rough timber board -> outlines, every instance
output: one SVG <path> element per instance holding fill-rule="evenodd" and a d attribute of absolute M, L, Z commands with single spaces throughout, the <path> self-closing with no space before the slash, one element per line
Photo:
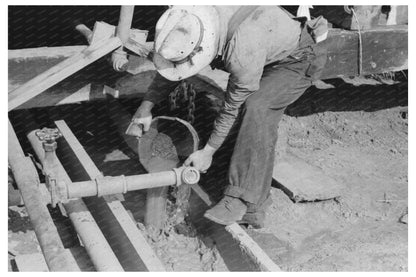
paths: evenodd
<path fill-rule="evenodd" d="M 12 110 L 22 104 L 39 94 L 66 78 L 81 69 L 112 51 L 121 45 L 121 41 L 117 38 L 111 38 L 110 40 L 104 41 L 98 45 L 91 46 L 69 58 L 56 65 L 17 88 L 9 93 L 8 111 Z"/>
<path fill-rule="evenodd" d="M 8 59 L 13 60 L 22 61 L 26 59 L 41 58 L 49 59 L 58 58 L 63 59 L 69 57 L 82 51 L 88 47 L 85 45 L 81 45 L 79 46 L 68 46 L 50 47 L 28 48 L 24 49 L 20 49 L 8 50 Z"/>
<path fill-rule="evenodd" d="M 15 262 L 19 272 L 49 272 L 46 262 L 43 255 L 40 253 L 35 253 L 31 254 L 27 254 L 19 255 L 15 257 Z"/>
<path fill-rule="evenodd" d="M 217 247 L 222 255 L 224 260 L 231 271 L 245 271 L 241 267 L 240 270 L 232 268 L 234 266 L 226 261 L 230 262 L 230 256 L 235 256 L 237 257 L 242 254 L 233 251 L 234 247 L 230 240 L 236 241 L 243 252 L 250 258 L 250 262 L 254 264 L 259 268 L 257 270 L 274 272 L 277 271 L 281 271 L 280 267 L 274 263 L 271 259 L 249 235 L 236 223 L 225 227 L 211 222 L 206 222 L 202 228 L 213 234 L 214 238 L 216 241 Z M 193 185 L 192 190 L 198 198 L 200 202 L 205 203 L 204 207 L 209 207 L 213 204 L 205 191 L 198 185 Z M 198 210 L 195 206 L 191 210 Z M 245 258 L 243 257 L 239 257 L 240 260 Z M 202 214 L 198 214 L 197 216 L 202 216 Z M 243 266 L 249 266 L 247 263 Z M 224 241 L 226 241 L 226 245 L 224 245 Z"/>
<path fill-rule="evenodd" d="M 375 74 L 393 71 L 400 71 L 408 68 L 408 29 L 407 25 L 398 25 L 361 31 L 362 41 L 362 65 L 363 75 Z M 335 78 L 340 75 L 351 76 L 356 76 L 358 73 L 359 55 L 358 36 L 358 31 L 349 31 L 338 29 L 331 29 L 326 40 L 319 45 L 328 49 L 328 60 L 321 77 L 323 79 Z"/>
<path fill-rule="evenodd" d="M 131 218 L 120 202 L 120 201 L 110 197 L 102 197 L 105 199 L 97 206 L 110 211 L 113 215 L 113 217 L 108 219 L 112 220 L 121 227 L 120 231 L 124 232 L 124 235 L 120 233 L 114 233 L 114 235 L 120 235 L 120 243 L 123 238 L 127 239 L 136 252 L 140 257 L 148 271 L 166 271 L 162 263 L 157 257 L 155 253 L 137 227 L 135 222 Z M 71 148 L 91 179 L 102 176 L 102 175 L 82 146 L 64 121 L 55 121 L 56 125 L 62 133 Z M 90 198 L 91 202 L 95 200 L 99 201 L 101 200 L 95 198 Z M 107 219 L 104 214 L 103 220 Z"/>
<path fill-rule="evenodd" d="M 313 166 L 292 154 L 288 153 L 275 162 L 273 173 L 273 177 L 278 183 L 278 187 L 282 189 L 292 200 L 296 202 L 305 201 L 326 200 L 338 197 L 340 196 L 344 188 L 344 184 L 337 183 L 337 182 L 325 174 L 320 168 Z"/>

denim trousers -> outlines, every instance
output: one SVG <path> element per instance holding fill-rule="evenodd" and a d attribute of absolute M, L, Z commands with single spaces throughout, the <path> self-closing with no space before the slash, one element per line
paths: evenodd
<path fill-rule="evenodd" d="M 275 149 L 278 133 L 278 125 L 287 106 L 297 100 L 312 84 L 313 80 L 317 79 L 326 62 L 326 50 L 314 42 L 306 27 L 304 27 L 300 36 L 298 48 L 283 60 L 267 65 L 264 69 L 259 90 L 248 97 L 240 113 L 240 125 L 232 156 L 228 173 L 228 185 L 224 193 L 226 195 L 239 198 L 247 202 L 250 212 L 254 211 L 266 201 L 270 193 L 275 155 Z"/>

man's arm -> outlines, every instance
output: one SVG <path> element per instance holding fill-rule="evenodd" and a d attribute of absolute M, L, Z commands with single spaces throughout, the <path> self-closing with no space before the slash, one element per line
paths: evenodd
<path fill-rule="evenodd" d="M 226 55 L 225 60 L 226 69 L 230 72 L 230 77 L 228 82 L 225 101 L 221 110 L 214 123 L 214 129 L 207 143 L 204 148 L 195 152 L 185 161 L 184 166 L 192 165 L 201 172 L 205 172 L 210 166 L 212 162 L 212 157 L 215 152 L 222 144 L 229 133 L 231 128 L 234 124 L 240 108 L 251 94 L 259 89 L 260 80 L 262 75 L 266 60 L 267 53 L 265 43 L 259 46 L 260 41 L 250 41 L 250 38 L 245 35 L 241 36 L 240 32 L 236 32 L 225 50 Z"/>
<path fill-rule="evenodd" d="M 169 81 L 162 76 L 158 73 L 157 73 L 150 86 L 141 104 L 133 116 L 131 123 L 126 131 L 128 135 L 136 136 L 140 137 L 142 135 L 142 131 L 149 131 L 152 120 L 152 115 L 151 111 L 155 104 L 159 104 L 162 100 L 167 98 L 170 92 L 177 86 L 178 82 Z"/>
<path fill-rule="evenodd" d="M 241 107 L 250 95 L 259 89 L 260 81 L 266 61 L 267 50 L 263 45 L 259 45 L 260 41 L 250 41 L 246 35 L 237 32 L 233 37 L 228 46 L 228 57 L 226 57 L 226 68 L 230 73 L 230 77 L 228 82 L 225 100 L 219 114 L 216 119 L 214 125 L 214 129 L 207 144 L 212 148 L 217 149 L 221 146 L 234 124 Z"/>
<path fill-rule="evenodd" d="M 172 81 L 168 80 L 162 76 L 157 72 L 157 73 L 151 84 L 148 89 L 148 91 L 144 97 L 142 102 L 150 102 L 154 104 L 152 105 L 156 105 L 159 104 L 162 100 L 167 98 L 170 92 L 172 92 L 179 82 L 175 81 Z"/>

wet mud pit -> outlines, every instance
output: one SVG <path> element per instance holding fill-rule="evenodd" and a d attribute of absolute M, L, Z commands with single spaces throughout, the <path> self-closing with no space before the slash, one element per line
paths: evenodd
<path fill-rule="evenodd" d="M 371 86 L 355 87 L 336 82 L 337 89 L 322 91 L 312 89 L 289 108 L 280 125 L 276 159 L 284 159 L 285 155 L 294 155 L 315 166 L 344 186 L 341 196 L 331 200 L 299 203 L 295 203 L 274 182 L 271 192 L 273 203 L 267 213 L 265 228 L 258 230 L 247 229 L 250 235 L 284 271 L 407 271 L 407 224 L 407 157 L 407 113 L 407 82 L 390 86 Z M 135 154 L 120 137 L 115 123 L 108 115 L 108 108 L 104 102 L 94 104 L 72 105 L 30 111 L 38 127 L 51 126 L 54 120 L 64 119 L 104 175 L 138 174 L 146 172 Z M 171 215 L 165 227 L 161 232 L 143 227 L 145 192 L 132 192 L 125 195 L 123 204 L 146 235 L 148 240 L 168 270 L 179 271 L 225 271 L 231 268 L 223 260 L 214 241 L 186 220 L 180 223 Z M 9 259 L 18 254 L 40 251 L 23 208 L 9 208 Z M 226 178 L 227 156 L 230 148 L 227 143 L 216 156 L 212 167 L 202 179 L 201 185 L 215 201 L 221 197 Z M 27 122 L 23 112 L 13 112 L 10 117 L 26 152 L 32 152 L 24 137 Z M 162 137 L 153 150 L 156 156 L 172 159 L 175 155 L 166 139 Z M 81 169 L 60 153 L 64 165 L 71 177 L 76 175 Z M 171 189 L 167 207 L 168 216 L 176 213 L 175 193 Z M 75 234 L 68 232 L 64 235 L 67 247 L 80 247 Z M 129 114 L 133 114 L 140 101 L 129 101 L 123 104 Z M 56 224 L 71 230 L 70 223 L 55 215 Z M 200 130 L 209 125 L 197 117 L 196 129 Z M 9 263 L 9 270 L 13 269 Z"/>

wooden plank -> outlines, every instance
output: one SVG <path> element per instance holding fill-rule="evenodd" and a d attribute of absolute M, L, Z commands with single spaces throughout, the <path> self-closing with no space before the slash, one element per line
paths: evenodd
<path fill-rule="evenodd" d="M 115 30 L 116 30 L 115 26 L 106 23 L 101 21 L 102 22 L 96 22 L 93 30 L 92 35 L 89 41 L 90 45 L 94 45 L 100 43 L 101 41 L 105 41 L 109 39 L 115 35 Z"/>
<path fill-rule="evenodd" d="M 48 59 L 53 58 L 67 58 L 79 53 L 86 49 L 89 46 L 85 45 L 70 46 L 48 47 L 42 47 L 34 48 L 18 49 L 8 50 L 8 60 L 19 60 L 39 58 L 44 58 Z"/>
<path fill-rule="evenodd" d="M 345 188 L 344 184 L 336 182 L 335 180 L 328 176 L 319 168 L 307 163 L 301 159 L 289 153 L 287 153 L 276 162 L 273 171 L 273 178 L 278 182 L 278 186 L 295 202 L 322 200 L 326 200 L 339 197 Z"/>
<path fill-rule="evenodd" d="M 232 235 L 233 238 L 238 242 L 240 246 L 249 256 L 255 264 L 257 264 L 260 270 L 272 272 L 281 271 L 280 267 L 271 260 L 271 259 L 251 237 L 236 223 L 225 227 L 225 230 Z M 211 206 L 213 204 L 208 196 L 198 184 L 192 186 L 192 190 L 204 201 L 206 205 Z"/>
<path fill-rule="evenodd" d="M 91 63 L 102 57 L 115 49 L 121 45 L 121 41 L 117 38 L 113 38 L 101 42 L 91 46 L 79 53 L 65 60 L 46 71 L 9 93 L 9 104 L 8 111 L 12 110 L 22 104 L 71 75 Z"/>
<path fill-rule="evenodd" d="M 398 25 L 361 31 L 362 41 L 362 75 L 377 74 L 392 71 L 400 71 L 408 68 L 408 27 Z M 358 31 L 349 31 L 338 29 L 330 29 L 327 40 L 318 45 L 319 47 L 326 48 L 328 52 L 328 59 L 322 74 L 321 79 L 326 79 L 335 78 L 340 75 L 349 76 L 354 76 L 358 75 L 359 55 L 359 36 Z"/>
<path fill-rule="evenodd" d="M 147 57 L 153 48 L 154 47 L 153 42 L 139 42 L 133 38 L 131 37 L 126 41 L 125 46 L 125 47 L 134 53 L 141 57 Z"/>
<path fill-rule="evenodd" d="M 157 257 L 150 245 L 147 242 L 145 238 L 120 202 L 111 197 L 104 196 L 105 202 L 122 228 L 136 251 L 149 271 L 166 271 L 162 263 Z M 103 176 L 70 129 L 64 121 L 56 121 L 55 123 L 69 144 L 71 148 L 91 179 Z"/>
<path fill-rule="evenodd" d="M 49 270 L 43 255 L 40 253 L 35 253 L 31 254 L 27 254 L 19 255 L 15 257 L 15 262 L 19 272 L 49 272 Z"/>

